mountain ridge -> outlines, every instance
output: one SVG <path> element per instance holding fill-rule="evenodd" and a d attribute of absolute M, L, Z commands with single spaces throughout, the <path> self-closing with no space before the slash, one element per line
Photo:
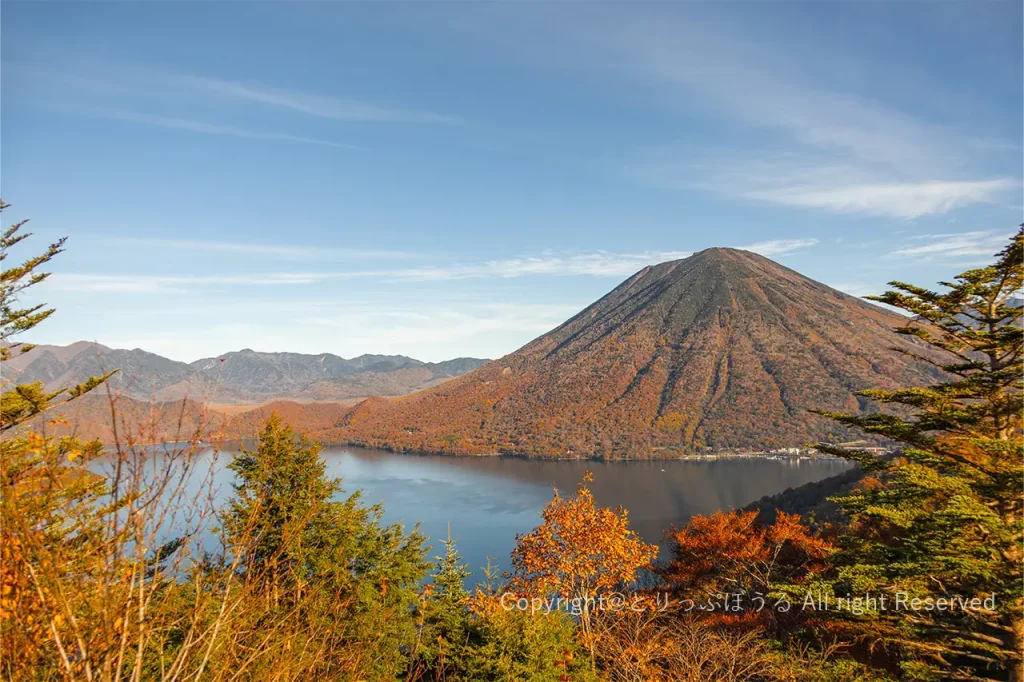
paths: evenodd
<path fill-rule="evenodd" d="M 378 395 L 400 395 L 433 385 L 485 364 L 488 360 L 473 358 L 456 358 L 436 363 L 424 362 L 407 356 L 365 354 L 349 359 L 328 353 L 310 354 L 283 352 L 266 353 L 245 349 L 187 363 L 169 359 L 141 349 L 116 349 L 94 342 L 80 341 L 66 346 L 40 345 L 5 362 L 5 378 L 24 383 L 41 381 L 48 390 L 63 388 L 119 368 L 119 372 L 110 378 L 110 386 L 129 396 L 140 399 L 175 400 L 189 397 L 207 402 L 237 405 L 259 404 L 276 399 L 293 399 L 309 401 L 334 401 Z"/>

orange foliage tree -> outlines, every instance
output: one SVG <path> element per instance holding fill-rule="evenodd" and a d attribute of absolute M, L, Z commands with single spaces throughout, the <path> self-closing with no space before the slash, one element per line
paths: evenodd
<path fill-rule="evenodd" d="M 800 612 L 803 601 L 815 577 L 829 568 L 827 559 L 834 550 L 828 541 L 812 534 L 798 516 L 778 512 L 774 523 L 766 526 L 758 523 L 756 511 L 731 511 L 693 517 L 685 527 L 671 531 L 669 536 L 673 544 L 673 558 L 662 573 L 678 604 L 715 604 L 708 615 L 719 620 L 755 624 L 774 625 L 777 614 Z"/>
<path fill-rule="evenodd" d="M 644 543 L 628 524 L 628 512 L 621 508 L 597 508 L 588 485 L 594 478 L 588 471 L 573 497 L 564 498 L 555 491 L 553 499 L 542 512 L 543 523 L 531 532 L 517 537 L 517 545 L 512 555 L 513 568 L 511 586 L 516 593 L 533 597 L 555 597 L 567 600 L 567 605 L 580 619 L 580 633 L 594 661 L 593 618 L 601 594 L 634 582 L 639 571 L 650 567 L 657 555 L 657 546 Z"/>

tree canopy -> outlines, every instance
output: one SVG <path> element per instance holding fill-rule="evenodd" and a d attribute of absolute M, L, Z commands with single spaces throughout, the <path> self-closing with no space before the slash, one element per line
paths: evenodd
<path fill-rule="evenodd" d="M 837 420 L 902 444 L 902 456 L 893 461 L 827 446 L 821 449 L 856 461 L 879 476 L 883 485 L 865 487 L 838 500 L 852 519 L 851 532 L 842 538 L 838 589 L 858 593 L 906 594 L 910 599 L 992 598 L 978 606 L 951 610 L 880 612 L 871 614 L 877 637 L 905 650 L 911 659 L 905 666 L 913 674 L 978 679 L 1009 671 L 1014 680 L 1024 680 L 1024 572 L 1024 516 L 1024 439 L 1021 432 L 1024 403 L 1024 333 L 1021 326 L 1024 277 L 1024 227 L 988 266 L 967 270 L 938 292 L 894 280 L 891 290 L 872 299 L 904 310 L 913 317 L 896 332 L 919 340 L 921 347 L 943 350 L 949 360 L 941 362 L 924 357 L 951 379 L 928 387 L 864 391 L 862 395 L 894 409 L 867 416 L 829 414 Z"/>

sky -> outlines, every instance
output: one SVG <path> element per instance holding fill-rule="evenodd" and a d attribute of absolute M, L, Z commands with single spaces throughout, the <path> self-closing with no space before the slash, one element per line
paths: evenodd
<path fill-rule="evenodd" d="M 660 3 L 564 2 L 55 2 L 7 0 L 0 8 L 0 178 L 7 225 L 26 217 L 34 236 L 12 251 L 11 259 L 24 259 L 57 237 L 68 236 L 66 251 L 51 262 L 52 278 L 24 294 L 24 302 L 53 304 L 58 312 L 23 340 L 62 344 L 84 339 L 188 361 L 236 350 L 403 354 L 432 362 L 457 356 L 500 357 L 556 326 L 644 266 L 715 246 L 745 247 L 853 295 L 880 293 L 893 278 L 927 286 L 988 261 L 1022 221 L 1022 6 L 1020 2 L 868 2 L 836 0 Z"/>

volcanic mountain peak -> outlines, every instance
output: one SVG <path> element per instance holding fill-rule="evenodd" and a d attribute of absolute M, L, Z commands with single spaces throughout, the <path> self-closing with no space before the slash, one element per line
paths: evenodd
<path fill-rule="evenodd" d="M 574 453 L 613 456 L 647 456 L 657 453 L 800 446 L 843 430 L 809 409 L 857 411 L 865 407 L 855 394 L 864 388 L 928 384 L 935 378 L 929 367 L 891 349 L 920 350 L 914 342 L 891 332 L 906 319 L 809 279 L 762 256 L 737 249 L 717 248 L 643 269 L 565 323 L 513 353 L 445 385 L 400 400 L 370 403 L 355 411 L 348 426 L 332 436 L 344 441 L 402 449 L 450 452 L 502 452 L 546 456 Z"/>
<path fill-rule="evenodd" d="M 817 288 L 828 289 L 825 285 L 809 280 L 798 273 L 756 253 L 739 249 L 723 247 L 715 247 L 696 252 L 688 258 L 665 262 L 645 268 L 619 287 L 641 283 L 648 285 L 659 281 L 667 286 L 697 280 L 704 280 L 706 284 L 726 286 L 743 283 L 751 278 L 757 278 L 761 283 L 774 281 L 792 283 L 802 282 Z"/>
<path fill-rule="evenodd" d="M 823 326 L 868 325 L 887 334 L 898 318 L 878 307 L 818 283 L 755 253 L 732 248 L 714 248 L 699 252 L 685 259 L 666 262 L 643 269 L 559 327 L 529 344 L 515 354 L 558 354 L 580 351 L 593 345 L 622 340 L 632 345 L 661 341 L 663 345 L 676 345 L 706 329 L 733 329 L 738 324 L 770 325 L 776 333 L 799 334 Z"/>
<path fill-rule="evenodd" d="M 688 263 L 695 264 L 700 263 L 719 264 L 730 262 L 759 261 L 780 267 L 778 264 L 754 252 L 730 247 L 711 247 L 693 253 L 689 257 L 672 261 L 666 261 L 654 267 L 659 267 L 672 264 Z"/>

